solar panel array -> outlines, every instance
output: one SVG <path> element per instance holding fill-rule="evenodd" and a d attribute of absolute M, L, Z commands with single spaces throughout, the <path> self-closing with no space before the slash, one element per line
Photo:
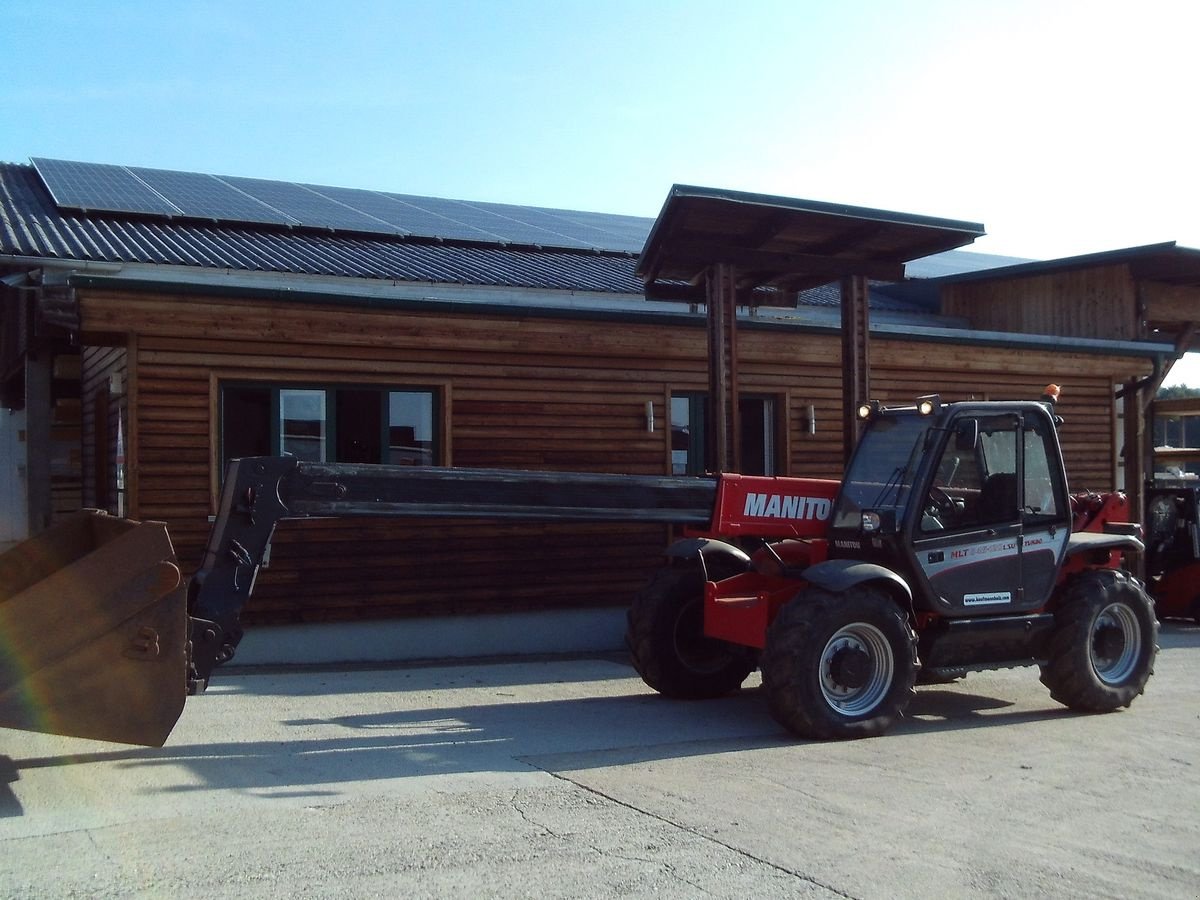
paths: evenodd
<path fill-rule="evenodd" d="M 393 194 L 375 191 L 155 169 L 33 158 L 33 165 L 60 209 L 174 217 L 230 223 L 243 223 L 499 244 L 511 244 L 561 248 L 640 252 L 653 221 L 643 218 Z"/>

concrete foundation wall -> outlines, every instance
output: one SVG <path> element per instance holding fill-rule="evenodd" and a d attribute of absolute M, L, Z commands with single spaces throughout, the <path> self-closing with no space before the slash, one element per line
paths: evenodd
<path fill-rule="evenodd" d="M 520 613 L 305 625 L 258 626 L 248 629 L 231 666 L 269 665 L 381 663 L 439 659 L 600 652 L 619 652 L 624 649 L 625 608 Z"/>

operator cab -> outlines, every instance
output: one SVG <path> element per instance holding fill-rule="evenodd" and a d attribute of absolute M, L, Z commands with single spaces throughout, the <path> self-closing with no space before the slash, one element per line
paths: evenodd
<path fill-rule="evenodd" d="M 888 409 L 876 403 L 864 404 L 858 413 L 868 424 L 851 460 L 833 510 L 829 535 L 831 558 L 858 559 L 890 568 L 911 587 L 915 609 L 957 616 L 995 615 L 1039 609 L 1047 602 L 1066 551 L 1070 530 L 1070 506 L 1054 416 L 1046 402 L 942 403 L 936 395 L 919 399 L 915 405 Z"/>

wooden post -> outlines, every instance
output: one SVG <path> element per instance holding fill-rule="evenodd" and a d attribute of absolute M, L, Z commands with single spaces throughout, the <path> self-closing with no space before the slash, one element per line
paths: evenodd
<path fill-rule="evenodd" d="M 1124 396 L 1124 471 L 1125 491 L 1129 506 L 1129 521 L 1144 523 L 1145 499 L 1145 483 L 1147 468 L 1147 448 L 1145 422 L 1148 405 L 1143 399 L 1146 388 L 1138 379 L 1132 379 L 1125 383 Z M 1144 578 L 1144 560 L 1139 556 L 1135 563 L 1131 560 L 1136 570 L 1133 574 Z"/>
<path fill-rule="evenodd" d="M 709 458 L 716 472 L 740 471 L 740 448 L 738 438 L 737 344 L 736 337 L 736 270 L 731 264 L 719 263 L 709 267 L 706 277 L 709 393 L 708 402 L 710 427 L 708 431 Z"/>
<path fill-rule="evenodd" d="M 862 424 L 855 414 L 856 407 L 860 402 L 870 399 L 870 359 L 868 287 L 866 276 L 843 277 L 841 284 L 843 415 L 843 436 L 844 458 L 847 463 L 861 433 Z"/>

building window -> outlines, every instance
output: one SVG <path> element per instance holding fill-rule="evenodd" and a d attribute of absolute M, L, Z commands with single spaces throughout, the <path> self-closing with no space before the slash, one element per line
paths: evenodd
<path fill-rule="evenodd" d="M 278 391 L 279 405 L 279 428 L 281 455 L 293 457 L 303 461 L 326 462 L 326 392 L 322 390 L 298 390 L 288 389 Z"/>
<path fill-rule="evenodd" d="M 769 397 L 741 397 L 739 401 L 740 452 L 743 474 L 760 475 L 777 475 L 777 462 L 776 441 L 777 427 L 775 409 L 777 404 Z"/>
<path fill-rule="evenodd" d="M 778 431 L 777 404 L 775 398 L 762 396 L 745 395 L 739 398 L 739 446 L 742 474 L 773 475 L 778 473 Z M 672 446 L 671 457 L 672 475 L 698 475 L 712 469 L 707 450 L 707 395 L 702 393 L 684 393 L 671 396 L 671 420 Z"/>
<path fill-rule="evenodd" d="M 705 408 L 705 396 L 701 394 L 684 394 L 671 396 L 671 455 L 672 475 L 696 475 L 705 472 L 706 443 L 704 432 Z"/>
<path fill-rule="evenodd" d="M 286 456 L 307 461 L 407 465 L 435 465 L 441 463 L 437 437 L 438 404 L 434 391 L 425 389 L 394 389 L 374 387 L 289 387 L 234 383 L 222 385 L 220 395 L 220 463 L 222 473 L 230 460 L 248 456 Z"/>

